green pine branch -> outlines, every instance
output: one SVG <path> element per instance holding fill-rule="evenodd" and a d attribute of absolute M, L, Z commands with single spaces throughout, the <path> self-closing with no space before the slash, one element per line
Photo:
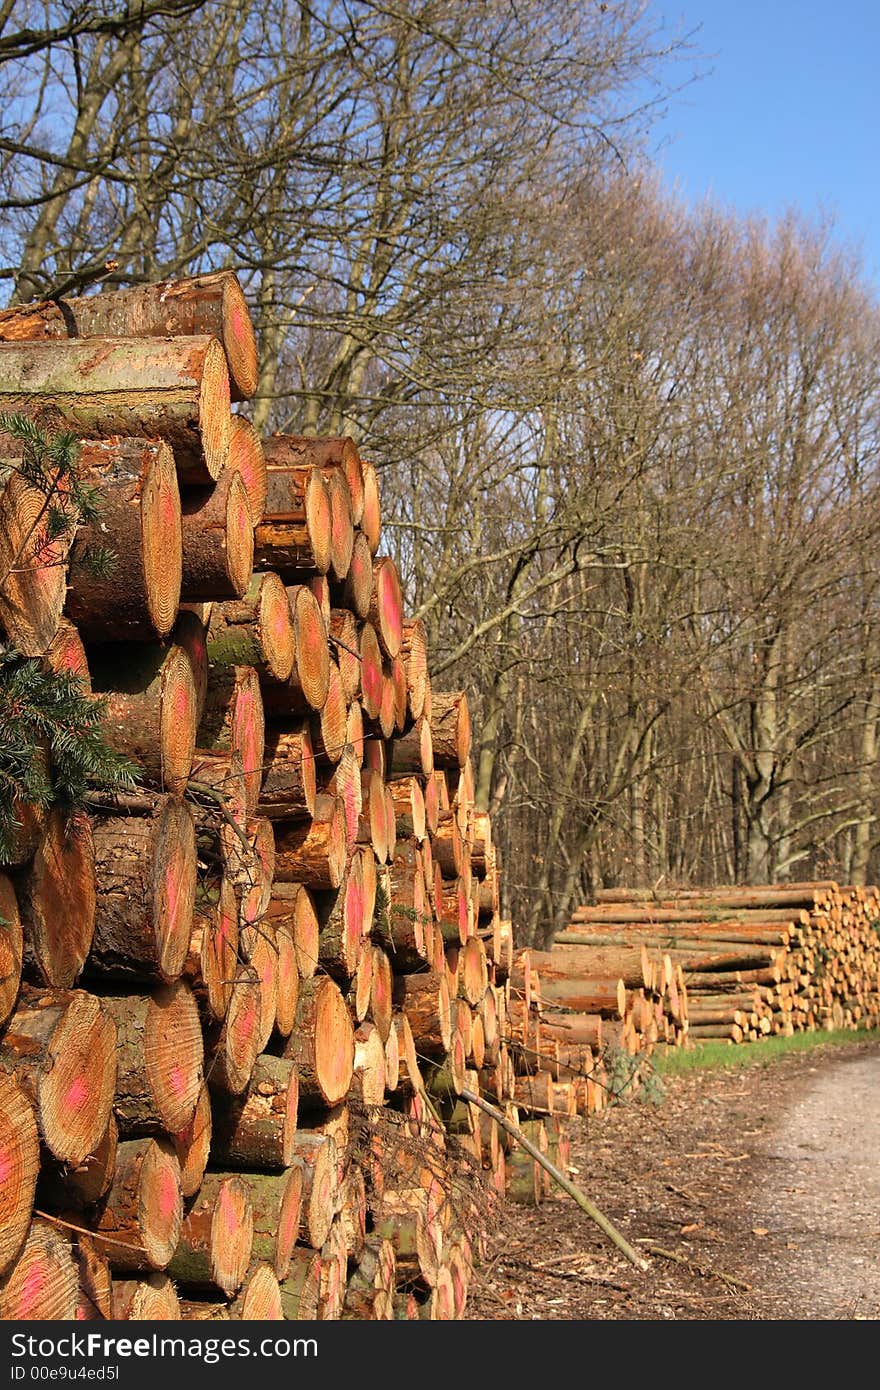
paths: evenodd
<path fill-rule="evenodd" d="M 38 659 L 25 657 L 8 644 L 0 644 L 0 865 L 11 860 L 20 824 L 18 806 L 29 803 L 45 811 L 54 806 L 72 809 L 82 804 L 90 787 L 112 792 L 133 788 L 137 780 L 137 767 L 107 745 L 102 728 L 107 700 L 91 696 L 82 680 L 71 672 L 52 672 Z M 23 445 L 21 457 L 5 464 L 4 471 L 15 471 L 44 497 L 32 526 L 0 577 L 0 591 L 19 567 L 36 531 L 42 538 L 29 563 L 38 566 L 47 546 L 73 532 L 80 521 L 91 522 L 100 514 L 101 491 L 78 476 L 79 443 L 75 435 L 65 432 L 50 436 L 26 416 L 0 413 L 0 430 Z M 115 559 L 111 551 L 93 546 L 89 560 L 96 574 L 110 574 Z"/>

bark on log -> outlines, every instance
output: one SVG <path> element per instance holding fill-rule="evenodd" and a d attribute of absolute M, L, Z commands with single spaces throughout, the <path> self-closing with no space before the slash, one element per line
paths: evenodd
<path fill-rule="evenodd" d="M 304 1166 L 297 1161 L 280 1174 L 253 1174 L 249 1176 L 250 1193 L 253 1215 L 253 1258 L 268 1262 L 278 1280 L 284 1280 L 290 1272 L 291 1254 L 300 1232 L 303 1189 Z"/>
<path fill-rule="evenodd" d="M 197 1006 L 191 990 L 181 981 L 159 987 L 150 995 L 108 995 L 100 1001 L 117 1026 L 118 1077 L 113 1109 L 123 1138 L 179 1132 L 191 1121 L 198 1102 L 203 1076 L 204 1051 Z"/>
<path fill-rule="evenodd" d="M 100 515 L 93 524 L 79 524 L 69 558 L 68 589 L 65 610 L 87 642 L 154 640 L 167 636 L 174 624 L 181 595 L 183 537 L 181 503 L 173 456 L 167 444 L 135 438 L 83 444 L 78 465 L 85 480 L 100 491 Z M 90 555 L 109 544 L 113 557 L 112 571 L 104 578 L 96 575 L 90 563 Z"/>
<path fill-rule="evenodd" d="M 180 1236 L 183 1207 L 179 1162 L 173 1145 L 167 1139 L 141 1138 L 120 1143 L 117 1150 L 115 1172 L 110 1190 L 90 1219 L 90 1230 L 94 1247 L 109 1263 L 113 1270 L 139 1272 L 165 1269 L 175 1250 Z"/>
<path fill-rule="evenodd" d="M 228 467 L 212 487 L 188 489 L 184 492 L 181 505 L 182 549 L 181 597 L 186 601 L 242 598 L 247 591 L 253 571 L 254 532 L 247 492 L 241 473 Z"/>
<path fill-rule="evenodd" d="M 416 720 L 411 730 L 390 740 L 388 745 L 389 753 L 387 772 L 390 779 L 403 775 L 414 774 L 429 778 L 434 770 L 433 744 L 431 726 L 428 720 L 423 716 Z"/>
<path fill-rule="evenodd" d="M 286 1320 L 301 1321 L 313 1320 L 317 1317 L 321 1272 L 321 1258 L 317 1250 L 298 1245 L 292 1253 L 291 1268 L 286 1280 L 281 1283 L 280 1293 L 282 1309 Z"/>
<path fill-rule="evenodd" d="M 290 679 L 295 657 L 294 635 L 287 595 L 283 584 L 276 573 L 255 574 L 245 596 L 239 600 L 230 600 L 213 605 L 208 636 L 208 656 L 212 666 L 231 666 L 250 665 L 256 669 L 262 683 L 277 683 L 281 685 Z"/>
<path fill-rule="evenodd" d="M 208 1173 L 183 1219 L 179 1242 L 168 1268 L 169 1275 L 178 1282 L 205 1290 L 218 1289 L 230 1298 L 236 1293 L 244 1280 L 251 1257 L 253 1234 L 252 1211 L 248 1182 L 239 1175 Z"/>
<path fill-rule="evenodd" d="M 103 337 L 99 340 L 71 339 L 64 342 L 25 342 L 0 344 L 0 411 L 41 408 L 55 409 L 66 423 L 85 437 L 135 436 L 164 441 L 173 449 L 179 482 L 187 484 L 207 484 L 218 478 L 228 463 L 230 428 L 230 391 L 228 371 L 222 346 L 209 335 L 144 340 L 127 337 Z"/>
<path fill-rule="evenodd" d="M 94 690 L 106 696 L 107 706 L 102 732 L 111 747 L 140 765 L 145 786 L 151 790 L 166 791 L 180 799 L 183 794 L 192 763 L 198 714 L 197 695 L 190 658 L 182 647 L 174 643 L 166 644 L 115 645 L 102 649 L 101 659 L 92 661 Z"/>
<path fill-rule="evenodd" d="M 214 1093 L 212 1157 L 218 1163 L 250 1172 L 257 1170 L 285 1170 L 294 1162 L 294 1138 L 296 1133 L 298 1110 L 298 1074 L 295 1062 L 263 1054 L 257 1061 L 246 1094 L 235 1097 Z"/>
<path fill-rule="evenodd" d="M 255 533 L 255 565 L 261 569 L 271 569 L 292 583 L 300 582 L 312 571 L 325 575 L 330 568 L 332 553 L 332 510 L 329 489 L 318 469 L 289 464 L 283 437 L 274 436 L 263 441 L 266 459 L 267 491 L 265 511 Z"/>
<path fill-rule="evenodd" d="M 116 817 L 94 820 L 94 863 L 101 889 L 95 913 L 94 934 L 87 969 L 104 978 L 138 982 L 173 981 L 181 974 L 187 957 L 192 932 L 197 866 L 195 827 L 188 806 L 166 798 L 158 802 L 153 817 Z"/>
<path fill-rule="evenodd" d="M 118 1128 L 112 1113 L 105 1134 L 96 1149 L 80 1164 L 74 1165 L 58 1162 L 50 1157 L 44 1157 L 40 1170 L 37 1203 L 38 1209 L 51 1211 L 78 1210 L 96 1205 L 109 1191 L 114 1179 L 118 1146 Z"/>
<path fill-rule="evenodd" d="M 451 1006 L 448 986 L 445 975 L 429 973 L 400 976 L 394 980 L 393 1006 L 405 1012 L 411 1030 L 417 1053 L 430 1057 L 447 1054 L 451 1041 Z"/>
<path fill-rule="evenodd" d="M 432 709 L 430 722 L 434 760 L 435 765 L 447 769 L 464 768 L 467 763 L 471 742 L 471 724 L 467 698 L 465 692 L 439 693 L 435 691 L 432 696 Z"/>
<path fill-rule="evenodd" d="M 265 745 L 265 722 L 262 696 L 257 672 L 250 666 L 215 666 L 211 671 L 203 715 L 197 731 L 197 747 L 210 752 L 238 752 L 241 756 L 246 792 L 246 804 L 251 811 L 256 807 L 263 777 Z"/>
<path fill-rule="evenodd" d="M 184 279 L 103 292 L 99 295 L 43 301 L 15 306 L 0 312 L 0 342 L 121 336 L 134 338 L 212 335 L 222 343 L 236 400 L 246 399 L 255 392 L 258 380 L 257 342 L 246 302 L 234 271 L 224 270 Z"/>
<path fill-rule="evenodd" d="M 339 887 L 344 872 L 346 853 L 346 835 L 344 817 L 340 803 L 335 798 L 317 797 L 314 820 L 301 825 L 279 825 L 276 834 L 276 879 L 281 882 L 296 882 L 315 889 L 334 889 Z"/>

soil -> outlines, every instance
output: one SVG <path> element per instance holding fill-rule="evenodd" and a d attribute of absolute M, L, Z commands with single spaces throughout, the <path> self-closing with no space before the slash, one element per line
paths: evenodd
<path fill-rule="evenodd" d="M 589 1319 L 661 1320 L 878 1319 L 880 1309 L 880 1044 L 869 1043 L 817 1049 L 737 1071 L 711 1070 L 662 1079 L 663 1098 L 658 1105 L 632 1099 L 597 1116 L 573 1121 L 572 1177 L 651 1263 L 645 1275 L 630 1265 L 568 1197 L 558 1192 L 538 1207 L 507 1204 L 492 1238 L 487 1261 L 473 1283 L 466 1317 L 480 1320 Z"/>

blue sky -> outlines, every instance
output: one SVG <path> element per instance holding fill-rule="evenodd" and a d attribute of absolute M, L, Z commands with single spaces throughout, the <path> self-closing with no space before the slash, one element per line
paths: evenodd
<path fill-rule="evenodd" d="M 695 68 L 705 75 L 669 100 L 667 117 L 652 132 L 651 147 L 669 185 L 691 202 L 707 195 L 744 213 L 758 211 L 774 217 L 793 204 L 810 214 L 834 212 L 842 239 L 861 245 L 867 274 L 880 289 L 880 0 L 803 0 L 654 0 L 653 12 L 672 33 L 701 29 L 692 37 L 693 54 L 667 67 L 666 74 L 671 83 L 684 81 Z"/>

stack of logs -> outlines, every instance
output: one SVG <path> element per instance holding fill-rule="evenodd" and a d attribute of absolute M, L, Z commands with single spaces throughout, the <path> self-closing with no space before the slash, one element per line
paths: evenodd
<path fill-rule="evenodd" d="M 674 981 L 688 1039 L 725 1039 L 735 1043 L 804 1030 L 876 1027 L 880 1020 L 880 892 L 876 888 L 842 887 L 831 881 L 683 890 L 666 893 L 620 889 L 599 892 L 597 905 L 578 908 L 541 969 L 544 994 L 569 1009 L 626 1015 L 632 998 L 662 994 Z M 618 1006 L 612 1006 L 607 995 L 615 984 L 622 992 Z M 676 1041 L 667 1026 L 655 1035 L 661 1040 Z"/>
<path fill-rule="evenodd" d="M 140 773 L 132 794 L 93 793 L 73 814 L 20 804 L 17 850 L 0 879 L 0 1316 L 7 1318 L 446 1318 L 461 1315 L 492 1194 L 504 1190 L 509 1145 L 495 1122 L 458 1098 L 466 1085 L 518 1114 L 517 1100 L 542 1120 L 540 1099 L 513 1066 L 530 1007 L 511 989 L 512 927 L 499 916 L 499 867 L 488 817 L 474 812 L 467 698 L 431 690 L 423 624 L 406 620 L 396 565 L 381 554 L 377 473 L 348 438 L 258 437 L 247 417 L 230 409 L 256 390 L 258 348 L 238 279 L 226 273 L 8 310 L 0 314 L 0 406 L 81 438 L 80 471 L 101 497 L 99 520 L 60 537 L 48 526 L 43 494 L 23 477 L 12 438 L 0 459 L 0 622 L 10 645 L 106 701 L 105 737 Z M 116 557 L 109 578 L 89 562 L 100 545 Z"/>

